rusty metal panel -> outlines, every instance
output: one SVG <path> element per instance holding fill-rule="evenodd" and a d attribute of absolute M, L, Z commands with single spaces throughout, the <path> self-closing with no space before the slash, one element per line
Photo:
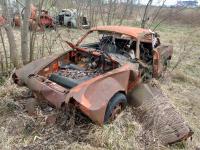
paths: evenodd
<path fill-rule="evenodd" d="M 153 34 L 152 33 L 150 30 L 146 29 L 132 27 L 124 26 L 97 26 L 99 27 L 95 27 L 90 30 L 93 31 L 103 31 L 117 33 L 126 35 L 131 36 L 137 38 L 141 37 L 143 35 Z"/>
<path fill-rule="evenodd" d="M 0 16 L 0 26 L 2 26 L 6 23 L 6 19 L 2 16 Z"/>
<path fill-rule="evenodd" d="M 44 57 L 40 59 L 34 61 L 28 64 L 20 69 L 16 70 L 15 73 L 23 83 L 27 83 L 28 77 L 29 75 L 33 75 L 38 73 L 41 69 L 45 67 L 55 60 L 57 58 L 65 54 L 67 52 L 64 52 L 64 53 L 52 55 L 47 57 Z"/>

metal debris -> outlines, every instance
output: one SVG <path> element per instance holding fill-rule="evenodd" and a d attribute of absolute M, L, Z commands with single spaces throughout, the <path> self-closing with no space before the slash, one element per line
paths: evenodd
<path fill-rule="evenodd" d="M 58 71 L 60 72 L 58 73 L 66 77 L 70 77 L 69 78 L 78 80 L 85 77 L 94 77 L 100 74 L 99 72 L 89 71 L 81 70 L 68 69 L 64 70 Z"/>

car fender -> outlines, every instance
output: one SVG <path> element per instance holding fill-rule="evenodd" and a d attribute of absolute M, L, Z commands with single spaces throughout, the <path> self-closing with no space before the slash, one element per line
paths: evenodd
<path fill-rule="evenodd" d="M 68 94 L 66 103 L 72 98 L 78 102 L 81 110 L 91 119 L 95 122 L 99 124 L 103 124 L 106 108 L 109 101 L 115 93 L 119 92 L 123 92 L 127 93 L 128 83 L 130 74 L 130 70 L 126 70 L 117 72 L 111 74 L 109 73 L 106 75 L 102 75 L 87 81 L 70 90 L 70 93 Z"/>

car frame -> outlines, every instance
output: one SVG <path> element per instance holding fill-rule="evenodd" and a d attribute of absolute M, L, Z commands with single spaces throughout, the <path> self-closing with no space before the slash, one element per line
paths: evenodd
<path fill-rule="evenodd" d="M 55 54 L 35 61 L 28 64 L 20 69 L 16 70 L 12 77 L 15 83 L 19 85 L 24 85 L 31 89 L 34 96 L 38 99 L 47 101 L 48 103 L 57 108 L 65 107 L 70 104 L 74 105 L 78 109 L 79 109 L 94 122 L 100 125 L 114 120 L 117 116 L 125 107 L 130 99 L 134 99 L 134 95 L 131 94 L 138 85 L 151 79 L 160 77 L 167 66 L 167 62 L 172 58 L 173 48 L 171 45 L 162 45 L 158 35 L 150 30 L 138 28 L 122 26 L 100 26 L 90 29 L 76 44 L 66 41 L 66 42 L 72 49 L 60 54 Z M 73 58 L 74 61 L 78 53 L 90 54 L 95 57 L 103 57 L 115 66 L 116 63 L 118 67 L 113 67 L 115 68 L 87 80 L 70 88 L 66 88 L 62 85 L 66 78 L 60 78 L 61 80 L 54 82 L 49 78 L 54 72 L 58 72 L 60 67 L 60 62 L 67 61 Z M 135 58 L 133 59 L 122 60 L 114 55 L 109 54 L 101 50 L 91 50 L 91 44 L 87 45 L 81 45 L 82 41 L 92 32 L 96 32 L 124 38 L 125 39 L 129 39 L 136 42 Z M 148 47 L 152 45 L 152 58 L 151 65 L 148 64 L 141 59 L 141 43 L 148 43 Z M 147 70 L 151 70 L 150 77 L 145 75 Z"/>

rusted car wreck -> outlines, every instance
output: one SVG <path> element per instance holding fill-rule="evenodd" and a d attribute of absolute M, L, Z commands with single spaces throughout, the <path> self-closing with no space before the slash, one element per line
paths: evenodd
<path fill-rule="evenodd" d="M 43 28 L 51 28 L 55 29 L 55 25 L 53 19 L 49 14 L 47 10 L 41 10 L 41 13 L 38 14 L 37 9 L 33 4 L 31 4 L 29 21 L 29 28 L 30 30 L 34 30 L 38 28 L 39 29 L 42 31 L 45 29 Z M 21 25 L 20 20 L 20 16 L 22 13 L 23 16 L 25 8 L 24 10 L 23 8 L 21 13 L 21 14 L 16 13 L 17 14 L 14 14 L 13 22 L 12 22 L 14 26 L 20 27 Z"/>
<path fill-rule="evenodd" d="M 16 71 L 12 76 L 15 83 L 19 85 L 24 85 L 31 89 L 35 98 L 39 100 L 44 101 L 57 108 L 66 108 L 72 106 L 81 111 L 94 122 L 100 125 L 114 120 L 121 111 L 125 108 L 128 103 L 143 108 L 140 118 L 141 123 L 143 122 L 145 128 L 151 130 L 151 126 L 157 130 L 153 131 L 163 144 L 169 144 L 183 140 L 185 140 L 193 134 L 193 132 L 184 120 L 168 102 L 167 98 L 163 95 L 161 90 L 150 84 L 152 79 L 160 77 L 167 66 L 172 57 L 173 49 L 172 45 L 165 45 L 161 44 L 158 34 L 146 29 L 120 26 L 100 26 L 91 29 L 75 44 L 65 41 L 71 48 L 65 52 L 37 60 Z M 156 112 L 152 114 L 157 114 L 160 109 L 162 113 L 158 116 L 163 120 L 159 123 L 154 125 L 153 118 L 151 112 Z M 93 42 L 83 44 L 93 32 L 99 37 Z M 165 101 L 160 101 L 158 109 L 154 106 L 154 102 L 158 101 L 163 98 Z M 160 106 L 167 106 L 161 110 Z"/>
<path fill-rule="evenodd" d="M 44 100 L 57 108 L 65 107 L 69 103 L 74 105 L 79 109 L 93 121 L 101 125 L 115 119 L 118 114 L 124 109 L 127 104 L 127 96 L 130 96 L 129 92 L 133 91 L 135 86 L 152 78 L 158 78 L 166 67 L 168 62 L 171 58 L 173 49 L 170 45 L 166 46 L 161 44 L 158 35 L 150 30 L 130 27 L 116 26 L 101 26 L 90 29 L 75 45 L 67 41 L 66 42 L 72 49 L 60 54 L 55 55 L 40 59 L 33 62 L 16 71 L 13 75 L 14 82 L 20 85 L 25 85 L 31 89 L 37 99 Z M 93 32 L 97 32 L 100 38 L 100 40 L 94 43 L 84 44 L 81 43 Z"/>

